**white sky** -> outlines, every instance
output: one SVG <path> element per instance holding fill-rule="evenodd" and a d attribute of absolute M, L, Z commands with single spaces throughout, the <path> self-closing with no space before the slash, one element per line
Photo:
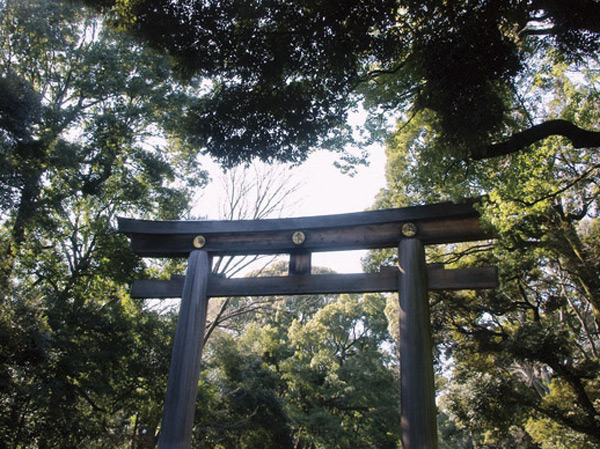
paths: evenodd
<path fill-rule="evenodd" d="M 356 174 L 352 177 L 342 174 L 333 164 L 335 160 L 335 155 L 330 153 L 322 153 L 316 154 L 308 160 L 305 166 L 300 167 L 301 172 L 307 181 L 301 194 L 304 200 L 298 206 L 299 215 L 321 215 L 362 211 L 372 206 L 377 194 L 385 185 L 385 157 L 383 147 L 372 150 L 369 167 L 359 167 Z M 340 273 L 362 272 L 360 260 L 367 251 L 345 251 L 332 253 L 314 253 L 312 262 L 313 266 L 323 266 L 328 267 Z"/>
<path fill-rule="evenodd" d="M 292 169 L 292 176 L 300 185 L 284 216 L 305 216 L 322 215 L 362 211 L 371 207 L 379 190 L 385 186 L 385 155 L 382 147 L 375 146 L 371 150 L 370 165 L 357 167 L 354 177 L 342 173 L 334 165 L 338 155 L 327 151 L 319 151 L 310 156 L 308 160 L 298 167 Z M 366 251 L 346 251 L 335 253 L 313 253 L 312 266 L 322 266 L 330 268 L 340 273 L 362 272 L 360 260 Z M 220 170 L 215 164 L 206 163 L 206 167 L 213 180 L 202 193 L 195 214 L 204 216 L 209 219 L 217 219 L 222 187 L 218 181 Z"/>

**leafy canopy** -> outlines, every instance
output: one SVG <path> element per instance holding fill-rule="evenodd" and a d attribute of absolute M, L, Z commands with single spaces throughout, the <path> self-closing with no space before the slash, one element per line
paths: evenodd
<path fill-rule="evenodd" d="M 127 284 L 145 269 L 140 260 L 131 254 L 125 237 L 114 232 L 116 214 L 171 218 L 186 216 L 190 188 L 204 184 L 205 174 L 195 163 L 195 153 L 177 141 L 176 118 L 191 98 L 170 77 L 167 59 L 143 49 L 132 40 L 103 26 L 96 14 L 71 3 L 50 0 L 0 1 L 0 288 L 0 337 L 4 343 L 0 350 L 0 446 L 9 448 L 32 447 L 141 447 L 141 441 L 152 442 L 159 424 L 174 323 L 128 297 Z"/>
<path fill-rule="evenodd" d="M 518 78 L 535 67 L 540 57 L 551 54 L 558 59 L 577 61 L 598 57 L 600 6 L 595 0 L 560 1 L 552 0 L 478 0 L 474 1 L 406 0 L 365 1 L 351 0 L 251 1 L 233 0 L 214 2 L 151 0 L 126 1 L 84 0 L 87 4 L 104 9 L 115 25 L 125 29 L 150 46 L 172 56 L 176 72 L 184 79 L 203 79 L 204 88 L 193 107 L 185 111 L 185 129 L 193 135 L 190 141 L 230 166 L 257 157 L 265 160 L 302 161 L 316 145 L 340 151 L 357 136 L 347 125 L 348 112 L 363 100 L 371 111 L 371 125 L 374 131 L 382 113 L 388 119 L 395 114 L 431 110 L 435 115 L 434 127 L 453 148 L 453 156 L 491 157 L 499 150 L 487 146 L 507 139 L 515 132 L 513 111 L 519 107 Z M 534 133 L 533 142 L 554 134 L 566 135 L 577 141 L 574 145 L 598 146 L 600 136 L 592 131 L 582 142 L 576 139 L 582 131 L 572 122 L 570 127 L 556 122 Z M 532 143 L 527 139 L 514 142 L 501 151 L 514 152 Z M 527 129 L 535 124 L 521 124 Z"/>
<path fill-rule="evenodd" d="M 529 151 L 480 161 L 457 161 L 450 157 L 446 142 L 435 129 L 436 117 L 431 111 L 425 111 L 404 122 L 400 122 L 388 145 L 387 188 L 381 193 L 376 207 L 391 207 L 485 195 L 480 207 L 484 224 L 496 234 L 494 242 L 428 249 L 430 260 L 456 266 L 495 265 L 499 269 L 500 285 L 495 291 L 483 292 L 443 293 L 432 295 L 432 317 L 440 369 L 441 408 L 451 423 L 471 434 L 473 446 L 546 448 L 597 447 L 600 440 L 598 388 L 600 309 L 600 288 L 598 258 L 600 156 L 595 148 L 575 149 L 565 138 L 553 137 L 532 145 Z M 573 64 L 548 58 L 539 62 L 539 71 L 521 79 L 523 110 L 533 115 L 540 114 L 575 121 L 586 127 L 598 127 L 600 113 L 598 97 L 600 82 L 596 68 L 577 67 L 576 77 Z M 394 261 L 395 254 L 382 253 L 371 255 L 371 266 Z M 539 97 L 545 98 L 543 111 L 533 107 Z"/>

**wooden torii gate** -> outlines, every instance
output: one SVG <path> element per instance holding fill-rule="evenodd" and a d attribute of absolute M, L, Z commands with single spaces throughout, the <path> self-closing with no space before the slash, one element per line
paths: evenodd
<path fill-rule="evenodd" d="M 190 257 L 186 276 L 165 281 L 153 280 L 136 281 L 132 288 L 132 296 L 142 298 L 182 297 L 172 356 L 158 449 L 189 449 L 191 440 L 208 298 L 215 297 L 384 292 L 399 292 L 402 442 L 404 449 L 434 449 L 438 448 L 431 333 L 427 290 L 494 288 L 498 284 L 496 267 L 480 267 L 452 270 L 426 265 L 424 245 L 482 240 L 490 238 L 480 227 L 478 214 L 470 200 L 462 204 L 447 203 L 334 215 L 279 219 L 224 221 L 148 221 L 118 218 L 119 231 L 129 235 L 133 251 L 143 257 Z M 311 270 L 311 252 L 398 247 L 398 267 L 387 267 L 376 273 L 312 275 Z M 288 276 L 248 278 L 224 278 L 211 273 L 211 260 L 216 255 L 290 254 Z"/>

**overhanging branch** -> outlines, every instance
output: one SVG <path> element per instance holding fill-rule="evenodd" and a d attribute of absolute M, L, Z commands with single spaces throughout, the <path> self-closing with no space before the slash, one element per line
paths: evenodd
<path fill-rule="evenodd" d="M 479 160 L 502 156 L 514 153 L 542 140 L 554 135 L 558 136 L 562 136 L 570 140 L 574 148 L 589 148 L 600 147 L 600 132 L 596 131 L 585 130 L 566 120 L 557 119 L 547 121 L 529 128 L 523 131 L 514 134 L 507 140 L 500 143 L 492 144 L 473 152 L 471 156 L 475 160 Z"/>

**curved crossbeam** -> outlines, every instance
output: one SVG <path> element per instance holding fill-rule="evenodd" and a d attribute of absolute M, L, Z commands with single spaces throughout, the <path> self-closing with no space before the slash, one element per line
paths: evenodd
<path fill-rule="evenodd" d="M 130 236 L 133 251 L 140 256 L 151 257 L 186 257 L 195 249 L 201 249 L 213 255 L 270 254 L 331 251 L 386 248 L 396 247 L 399 241 L 407 237 L 403 233 L 403 226 L 409 223 L 416 226 L 418 238 L 425 244 L 448 243 L 488 239 L 490 235 L 482 231 L 479 224 L 479 215 L 472 200 L 461 204 L 446 203 L 402 208 L 320 216 L 277 219 L 220 221 L 216 220 L 182 221 L 149 221 L 118 218 L 119 231 Z"/>

